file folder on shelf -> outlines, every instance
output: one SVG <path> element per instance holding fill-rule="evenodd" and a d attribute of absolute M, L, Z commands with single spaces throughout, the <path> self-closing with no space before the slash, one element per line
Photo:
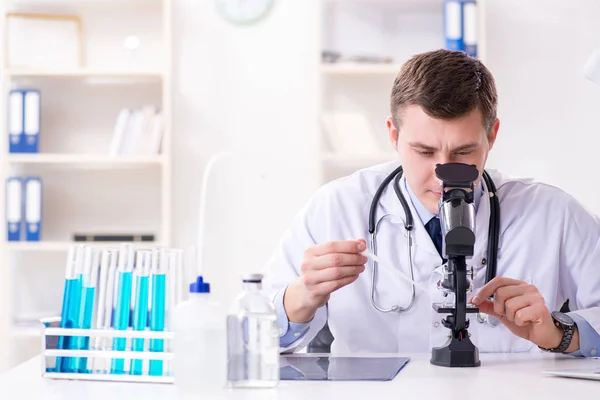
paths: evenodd
<path fill-rule="evenodd" d="M 41 179 L 37 177 L 27 177 L 25 180 L 25 223 L 26 241 L 40 241 L 42 207 L 42 186 Z"/>
<path fill-rule="evenodd" d="M 463 1 L 463 33 L 464 51 L 471 56 L 476 57 L 478 56 L 478 18 L 477 5 L 475 1 Z"/>
<path fill-rule="evenodd" d="M 10 90 L 8 98 L 8 116 L 7 120 L 9 139 L 9 153 L 18 153 L 22 151 L 22 139 L 24 135 L 24 93 L 20 90 Z"/>
<path fill-rule="evenodd" d="M 21 241 L 22 212 L 22 207 L 23 187 L 21 178 L 15 177 L 9 177 L 6 182 L 6 213 L 7 241 Z"/>
<path fill-rule="evenodd" d="M 41 98 L 39 90 L 27 89 L 14 89 L 9 92 L 8 111 L 9 153 L 35 153 L 39 152 L 39 140 L 41 116 Z"/>
<path fill-rule="evenodd" d="M 444 9 L 444 21 L 445 43 L 446 49 L 452 50 L 463 51 L 472 56 L 477 58 L 478 46 L 478 17 L 477 4 L 476 0 L 445 0 Z"/>
<path fill-rule="evenodd" d="M 24 94 L 24 140 L 22 140 L 23 147 L 22 151 L 26 153 L 37 153 L 39 149 L 39 143 L 41 108 L 40 92 L 37 90 L 27 90 Z"/>

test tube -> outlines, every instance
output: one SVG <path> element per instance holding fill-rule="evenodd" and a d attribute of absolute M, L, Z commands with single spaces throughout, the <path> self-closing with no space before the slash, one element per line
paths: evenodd
<path fill-rule="evenodd" d="M 132 326 L 133 330 L 141 331 L 146 330 L 148 318 L 148 310 L 149 298 L 148 294 L 149 290 L 149 278 L 152 265 L 152 251 L 139 251 L 137 254 L 137 264 L 135 272 L 136 283 L 135 296 Z M 143 360 L 139 359 L 131 359 L 130 372 L 133 375 L 142 375 L 143 367 Z M 144 338 L 134 338 L 132 341 L 132 351 L 144 351 Z"/>
<path fill-rule="evenodd" d="M 70 319 L 73 301 L 79 303 L 79 296 L 80 288 L 78 287 L 79 283 L 79 278 L 76 272 L 76 262 L 75 264 L 76 253 L 78 246 L 71 246 L 68 250 L 65 272 L 65 282 L 63 294 L 60 327 L 65 328 L 72 327 L 73 325 L 72 319 Z M 71 337 L 67 336 L 59 336 L 57 346 L 58 349 L 69 349 L 70 347 Z M 62 366 L 65 361 L 60 357 L 56 357 L 55 367 L 56 372 L 64 372 Z"/>
<path fill-rule="evenodd" d="M 69 249 L 64 295 L 63 296 L 63 306 L 61 318 L 61 328 L 76 328 L 78 324 L 79 311 L 81 298 L 82 271 L 84 246 L 77 245 Z M 59 361 L 57 357 L 56 367 L 58 372 L 68 372 L 73 373 L 77 372 L 78 367 L 76 358 L 71 357 L 61 357 Z M 64 337 L 62 343 L 60 339 L 58 345 L 60 349 L 75 349 L 78 338 L 74 336 Z"/>
<path fill-rule="evenodd" d="M 166 296 L 167 284 L 168 258 L 166 250 L 155 248 L 152 252 L 152 263 L 151 280 L 152 290 L 150 320 L 150 331 L 164 331 L 165 327 Z M 154 376 L 162 376 L 163 372 L 163 360 L 150 360 L 149 367 L 149 375 Z M 164 339 L 150 339 L 149 351 L 154 352 L 164 352 Z"/>
<path fill-rule="evenodd" d="M 175 294 L 175 301 L 173 306 L 175 307 L 181 302 L 185 300 L 184 295 L 188 291 L 184 291 L 184 283 L 187 282 L 186 278 L 187 278 L 184 267 L 184 253 L 182 249 L 176 250 L 177 255 L 177 259 L 176 263 L 177 265 L 176 272 L 177 270 L 176 281 L 176 288 L 177 292 Z M 173 328 L 171 324 L 171 331 Z"/>
<path fill-rule="evenodd" d="M 174 249 L 168 251 L 167 283 L 168 284 L 167 295 L 166 313 L 167 319 L 165 329 L 168 330 L 173 330 L 173 325 L 174 309 L 181 297 L 182 278 L 181 273 L 181 254 L 180 250 Z"/>
<path fill-rule="evenodd" d="M 131 245 L 127 244 L 121 244 L 119 251 L 118 264 L 117 269 L 116 296 L 116 300 L 115 314 L 113 324 L 114 330 L 127 330 L 129 326 L 132 281 L 132 277 L 134 266 L 134 254 Z M 111 366 L 111 373 L 116 374 L 125 374 L 124 367 L 125 363 L 124 359 L 113 359 Z M 113 351 L 125 351 L 127 342 L 126 338 L 119 338 L 115 337 L 113 341 Z"/>
<path fill-rule="evenodd" d="M 92 326 L 92 322 L 97 283 L 98 283 L 99 257 L 100 254 L 98 249 L 91 247 L 86 247 L 84 250 L 81 287 L 81 298 L 77 323 L 77 328 L 84 329 L 90 329 Z M 81 350 L 89 350 L 89 336 L 81 336 L 76 342 L 76 349 Z M 78 372 L 83 373 L 88 373 L 87 362 L 87 357 L 75 358 L 78 368 Z"/>
<path fill-rule="evenodd" d="M 98 303 L 96 315 L 96 329 L 110 329 L 111 327 L 114 297 L 114 286 L 117 263 L 117 249 L 107 249 L 102 250 L 100 266 L 100 279 L 98 283 Z M 109 369 L 108 359 L 99 357 L 94 360 L 94 371 L 101 373 L 107 373 Z M 110 350 L 109 338 L 96 336 L 94 347 L 97 350 Z"/>
<path fill-rule="evenodd" d="M 166 318 L 165 330 L 172 331 L 174 330 L 174 310 L 178 303 L 182 300 L 183 276 L 183 259 L 182 250 L 178 249 L 172 249 L 168 251 L 168 256 L 167 283 L 168 287 L 167 291 Z M 163 372 L 170 375 L 172 371 L 171 370 L 171 362 L 166 362 Z M 169 341 L 168 345 L 165 347 L 167 351 L 172 351 L 172 341 Z"/>

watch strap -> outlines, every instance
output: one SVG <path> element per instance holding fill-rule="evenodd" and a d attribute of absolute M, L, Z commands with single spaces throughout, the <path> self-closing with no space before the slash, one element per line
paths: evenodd
<path fill-rule="evenodd" d="M 539 347 L 544 351 L 556 353 L 564 353 L 569 347 L 574 336 L 575 326 L 571 325 L 572 326 L 562 324 L 553 317 L 554 324 L 562 330 L 563 334 L 560 344 L 554 348 L 547 348 Z"/>

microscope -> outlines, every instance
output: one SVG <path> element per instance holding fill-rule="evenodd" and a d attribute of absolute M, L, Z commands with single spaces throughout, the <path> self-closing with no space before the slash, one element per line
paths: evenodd
<path fill-rule="evenodd" d="M 431 364 L 439 366 L 454 367 L 475 367 L 480 366 L 479 353 L 478 348 L 471 342 L 468 330 L 469 326 L 468 313 L 477 313 L 479 308 L 467 303 L 467 293 L 472 290 L 473 269 L 467 267 L 466 260 L 474 255 L 475 233 L 475 210 L 473 202 L 474 184 L 479 175 L 476 166 L 459 163 L 437 164 L 435 174 L 442 182 L 442 194 L 439 205 L 439 215 L 442 233 L 443 243 L 442 253 L 447 260 L 443 267 L 443 277 L 438 283 L 438 288 L 443 291 L 445 296 L 454 294 L 454 303 L 434 303 L 432 308 L 441 314 L 449 314 L 442 321 L 443 325 L 450 330 L 448 341 L 442 346 L 432 348 Z"/>

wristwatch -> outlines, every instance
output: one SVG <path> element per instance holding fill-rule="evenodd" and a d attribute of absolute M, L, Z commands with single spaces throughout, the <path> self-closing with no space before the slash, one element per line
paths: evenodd
<path fill-rule="evenodd" d="M 571 343 L 574 333 L 576 326 L 575 322 L 571 317 L 564 313 L 557 311 L 553 311 L 551 315 L 556 326 L 562 330 L 563 334 L 561 342 L 558 347 L 552 348 L 547 348 L 539 347 L 544 351 L 556 353 L 564 353 L 569 347 Z"/>

